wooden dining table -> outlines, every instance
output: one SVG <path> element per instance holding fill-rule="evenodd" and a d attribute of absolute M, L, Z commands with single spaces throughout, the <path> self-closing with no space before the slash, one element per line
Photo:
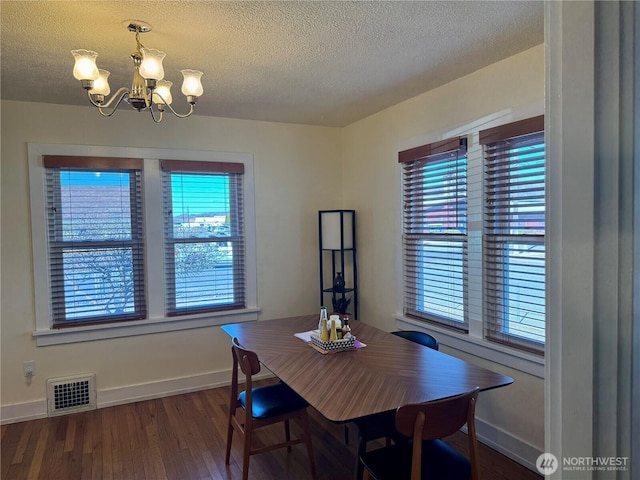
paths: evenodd
<path fill-rule="evenodd" d="M 366 347 L 324 355 L 293 334 L 317 329 L 319 315 L 308 315 L 287 318 L 223 325 L 222 329 L 232 338 L 236 337 L 242 346 L 257 353 L 262 365 L 304 398 L 309 404 L 330 421 L 346 422 L 377 413 L 394 410 L 401 405 L 439 400 L 467 392 L 477 386 L 483 391 L 509 385 L 513 382 L 512 378 L 478 366 L 442 352 L 431 349 L 399 337 L 360 321 L 351 321 L 352 332 Z"/>

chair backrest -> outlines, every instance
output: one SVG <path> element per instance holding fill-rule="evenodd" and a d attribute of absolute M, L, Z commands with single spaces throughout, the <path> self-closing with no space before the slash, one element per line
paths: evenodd
<path fill-rule="evenodd" d="M 475 409 L 479 388 L 477 387 L 467 393 L 442 400 L 418 404 L 410 404 L 399 407 L 396 412 L 396 429 L 402 434 L 409 437 L 414 437 L 420 427 L 422 440 L 432 440 L 446 437 L 456 432 L 466 423 L 474 424 Z"/>
<path fill-rule="evenodd" d="M 232 341 L 232 352 L 235 363 L 239 364 L 242 371 L 246 376 L 251 376 L 260 372 L 260 363 L 257 354 L 254 352 L 243 348 L 239 343 L 238 339 L 235 336 Z"/>
<path fill-rule="evenodd" d="M 437 339 L 431 335 L 427 333 L 419 331 L 394 331 L 396 332 L 391 332 L 392 334 L 406 339 L 433 349 L 438 351 L 439 347 L 439 343 Z"/>
<path fill-rule="evenodd" d="M 399 407 L 396 412 L 396 429 L 405 436 L 409 436 L 413 438 L 411 469 L 411 480 L 417 480 L 422 478 L 422 456 L 423 440 L 434 440 L 446 437 L 456 432 L 466 423 L 468 430 L 470 476 L 471 480 L 479 480 L 480 476 L 478 464 L 478 450 L 475 427 L 475 406 L 480 387 L 475 387 L 472 391 L 442 400 L 419 404 L 411 404 Z"/>
<path fill-rule="evenodd" d="M 253 389 L 252 376 L 256 374 L 260 371 L 260 363 L 256 353 L 242 347 L 238 340 L 235 336 L 232 340 L 232 350 L 233 362 L 232 375 L 231 394 L 232 402 L 238 402 L 239 386 L 238 365 L 245 376 L 245 402 L 244 406 L 247 412 L 253 412 L 253 399 L 252 393 Z M 248 414 L 246 420 L 248 425 L 252 420 L 252 416 Z"/>

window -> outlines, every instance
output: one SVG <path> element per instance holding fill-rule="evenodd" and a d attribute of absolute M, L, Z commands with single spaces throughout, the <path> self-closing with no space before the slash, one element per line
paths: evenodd
<path fill-rule="evenodd" d="M 545 164 L 544 116 L 538 116 L 521 121 L 496 126 L 479 131 L 471 125 L 457 130 L 475 140 L 468 146 L 466 136 L 448 139 L 399 152 L 399 161 L 402 168 L 403 220 L 403 284 L 402 315 L 396 318 L 405 324 L 421 326 L 451 340 L 459 347 L 466 337 L 471 347 L 529 360 L 544 354 L 545 332 Z"/>
<path fill-rule="evenodd" d="M 403 256 L 404 280 L 404 313 L 409 316 L 433 322 L 464 331 L 468 331 L 467 304 L 467 171 L 466 138 L 453 138 L 403 151 L 398 154 L 403 170 Z"/>
<path fill-rule="evenodd" d="M 53 325 L 60 328 L 81 324 L 139 319 L 146 316 L 143 273 L 144 255 L 142 228 L 141 173 L 142 161 L 137 159 L 114 159 L 107 164 L 102 160 L 54 156 L 46 156 L 43 161 L 46 168 L 46 209 L 48 218 L 49 266 Z"/>
<path fill-rule="evenodd" d="M 243 153 L 167 150 L 143 148 L 29 144 L 29 165 L 36 321 L 35 337 L 38 345 L 49 345 L 219 325 L 227 323 L 257 320 L 257 274 L 252 155 Z"/>
<path fill-rule="evenodd" d="M 166 160 L 162 162 L 165 221 L 165 245 L 166 307 L 169 315 L 176 315 L 225 309 L 244 308 L 244 234 L 242 207 L 243 165 L 234 163 L 179 162 Z"/>
<path fill-rule="evenodd" d="M 483 215 L 484 283 L 485 334 L 488 339 L 538 353 L 544 353 L 545 329 L 545 166 L 544 120 L 542 116 L 479 132 L 480 141 L 484 146 L 484 190 L 485 202 Z"/>

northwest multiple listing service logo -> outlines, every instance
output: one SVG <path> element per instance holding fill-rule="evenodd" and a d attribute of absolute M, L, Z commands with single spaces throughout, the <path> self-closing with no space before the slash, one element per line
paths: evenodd
<path fill-rule="evenodd" d="M 556 456 L 550 453 L 544 453 L 539 455 L 536 461 L 536 467 L 539 472 L 543 475 L 550 475 L 556 472 L 558 468 L 559 464 L 558 460 Z"/>
<path fill-rule="evenodd" d="M 543 475 L 552 475 L 560 468 L 564 471 L 578 471 L 582 472 L 603 471 L 626 471 L 628 468 L 628 457 L 582 457 L 576 456 L 563 458 L 561 463 L 556 456 L 546 452 L 538 456 L 536 463 L 537 470 Z"/>

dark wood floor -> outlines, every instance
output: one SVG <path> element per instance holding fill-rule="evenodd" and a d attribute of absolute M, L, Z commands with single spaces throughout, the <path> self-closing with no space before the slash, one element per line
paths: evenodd
<path fill-rule="evenodd" d="M 230 466 L 224 464 L 229 389 L 225 387 L 64 416 L 1 426 L 1 480 L 16 479 L 70 480 L 145 479 L 154 480 L 241 479 L 241 444 L 235 437 Z M 352 480 L 355 462 L 356 427 L 349 428 L 350 444 L 344 445 L 344 427 L 330 422 L 310 408 L 315 457 L 319 480 Z M 250 479 L 269 480 L 298 480 L 310 478 L 308 462 L 304 446 L 298 445 L 289 453 L 284 449 L 253 456 L 250 463 Z M 542 478 L 491 449 L 481 445 L 481 472 L 483 480 L 538 480 Z M 271 443 L 284 437 L 283 428 L 278 425 L 264 428 L 257 438 L 256 442 Z M 461 432 L 450 438 L 456 446 L 466 444 L 466 438 Z M 292 435 L 299 433 L 297 425 L 292 425 Z"/>

